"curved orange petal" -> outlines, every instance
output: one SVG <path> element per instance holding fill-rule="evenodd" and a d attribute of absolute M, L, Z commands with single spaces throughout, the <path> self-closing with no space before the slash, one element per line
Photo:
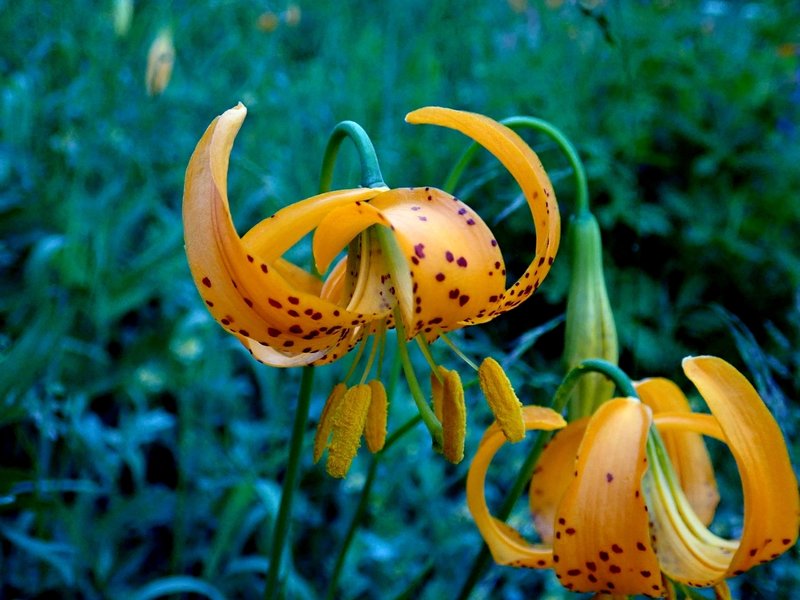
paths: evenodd
<path fill-rule="evenodd" d="M 252 254 L 265 262 L 269 263 L 281 256 L 310 232 L 317 227 L 326 216 L 339 207 L 351 205 L 371 199 L 380 193 L 385 188 L 357 188 L 323 193 L 294 203 L 281 209 L 268 218 L 263 220 L 248 231 L 242 238 L 244 244 Z"/>
<path fill-rule="evenodd" d="M 548 443 L 543 450 L 537 462 L 530 485 L 529 498 L 529 505 L 536 529 L 543 541 L 552 544 L 554 535 L 557 509 L 565 490 L 574 478 L 574 465 L 580 443 L 584 435 L 589 419 L 588 417 L 570 423 L 566 428 L 558 432 Z"/>
<path fill-rule="evenodd" d="M 433 124 L 457 130 L 476 141 L 496 157 L 511 174 L 520 186 L 529 205 L 533 219 L 536 236 L 536 253 L 531 263 L 520 279 L 504 292 L 496 309 L 487 313 L 476 322 L 483 322 L 518 305 L 537 289 L 548 273 L 557 251 L 560 239 L 560 216 L 552 186 L 537 156 L 519 136 L 509 128 L 493 120 L 478 114 L 439 107 L 427 107 L 408 113 L 405 121 L 415 124 Z"/>
<path fill-rule="evenodd" d="M 539 568 L 547 568 L 552 567 L 553 556 L 552 549 L 547 546 L 529 544 L 520 534 L 506 524 L 491 516 L 485 497 L 485 479 L 489 464 L 496 453 L 507 441 L 505 435 L 495 422 L 485 433 L 470 466 L 467 481 L 467 501 L 469 509 L 481 534 L 488 546 L 494 559 L 498 564 Z M 567 424 L 560 415 L 551 409 L 537 406 L 527 406 L 522 408 L 526 429 L 551 430 L 562 428 Z"/>
<path fill-rule="evenodd" d="M 727 568 L 726 576 L 738 574 L 762 562 L 775 558 L 792 546 L 797 540 L 800 515 L 800 498 L 798 494 L 798 483 L 791 465 L 785 441 L 778 425 L 754 388 L 736 368 L 719 358 L 704 356 L 684 359 L 683 368 L 688 378 L 695 384 L 722 428 L 738 467 L 743 489 L 744 507 L 744 521 L 740 545 Z"/>
<path fill-rule="evenodd" d="M 708 525 L 712 521 L 719 498 L 712 463 L 704 442 L 699 434 L 681 431 L 663 432 L 662 438 L 682 487 L 692 507 L 703 524 Z M 666 379 L 654 378 L 635 383 L 635 388 L 641 400 L 652 409 L 655 415 L 664 412 L 677 412 L 692 413 L 688 401 L 678 386 Z"/>
<path fill-rule="evenodd" d="M 563 586 L 575 591 L 591 591 L 620 594 L 640 594 L 661 595 L 663 589 L 658 561 L 650 541 L 649 518 L 642 489 L 642 478 L 647 468 L 645 450 L 651 415 L 650 409 L 632 398 L 618 398 L 602 404 L 590 419 L 578 452 L 573 480 L 563 495 L 556 514 L 556 529 L 553 549 L 556 574 Z"/>
<path fill-rule="evenodd" d="M 287 360 L 295 364 L 307 364 L 317 359 L 333 346 L 339 344 L 350 329 L 366 322 L 365 315 L 350 312 L 289 283 L 278 271 L 249 253 L 236 232 L 230 214 L 227 197 L 227 172 L 230 152 L 237 133 L 245 117 L 246 109 L 240 104 L 214 120 L 197 145 L 186 172 L 183 208 L 183 217 L 187 257 L 195 283 L 215 319 L 230 332 L 238 336 L 251 350 L 260 345 L 270 349 L 261 353 L 262 361 L 285 367 Z"/>

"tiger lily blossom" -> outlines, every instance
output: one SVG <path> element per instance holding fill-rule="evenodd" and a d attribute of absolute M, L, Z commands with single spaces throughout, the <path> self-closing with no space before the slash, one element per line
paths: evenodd
<path fill-rule="evenodd" d="M 414 124 L 432 124 L 458 130 L 489 150 L 507 169 L 522 189 L 532 214 L 536 236 L 535 256 L 520 278 L 507 288 L 505 264 L 497 240 L 477 213 L 458 198 L 430 186 L 390 189 L 380 181 L 370 186 L 326 192 L 289 205 L 254 226 L 243 237 L 236 233 L 226 193 L 230 151 L 247 112 L 242 103 L 213 120 L 197 146 L 186 171 L 183 211 L 186 251 L 193 279 L 212 316 L 260 362 L 279 367 L 326 364 L 338 360 L 368 336 L 382 337 L 386 330 L 396 327 L 401 338 L 429 343 L 444 333 L 490 320 L 523 302 L 537 289 L 549 271 L 560 242 L 560 218 L 552 186 L 536 154 L 510 129 L 482 115 L 437 107 L 422 108 L 407 115 L 406 120 Z M 323 279 L 284 258 L 284 254 L 311 232 L 314 262 Z"/>
<path fill-rule="evenodd" d="M 560 430 L 540 454 L 530 487 L 530 505 L 541 543 L 529 544 L 515 530 L 490 515 L 484 495 L 485 478 L 490 461 L 505 441 L 495 424 L 486 431 L 469 471 L 467 487 L 468 504 L 477 525 L 497 563 L 511 566 L 553 569 L 562 585 L 573 591 L 658 597 L 670 594 L 671 581 L 693 587 L 714 587 L 718 597 L 730 597 L 725 580 L 779 556 L 797 542 L 800 511 L 797 482 L 780 429 L 755 389 L 738 370 L 720 358 L 705 356 L 684 359 L 683 368 L 706 402 L 712 414 L 691 413 L 687 399 L 675 384 L 665 379 L 649 379 L 636 384 L 638 398 L 617 398 L 603 403 L 593 415 L 567 424 L 558 413 L 543 407 L 524 407 L 526 429 Z M 707 529 L 719 498 L 702 434 L 726 443 L 738 467 L 744 497 L 744 516 L 739 540 L 723 539 Z"/>

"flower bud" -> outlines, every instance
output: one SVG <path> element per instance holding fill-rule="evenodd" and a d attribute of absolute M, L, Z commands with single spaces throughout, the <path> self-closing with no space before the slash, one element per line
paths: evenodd
<path fill-rule="evenodd" d="M 572 369 L 585 359 L 602 359 L 616 365 L 618 360 L 618 348 L 616 328 L 608 297 L 603 271 L 601 238 L 598 224 L 594 216 L 588 211 L 583 211 L 572 220 L 569 233 L 571 251 L 572 271 L 566 313 L 566 334 L 564 359 L 567 369 Z M 569 403 L 569 413 L 571 419 L 589 415 L 603 402 L 612 396 L 614 384 L 600 374 L 593 373 L 582 376 Z"/>
<path fill-rule="evenodd" d="M 165 90 L 170 81 L 175 57 L 175 51 L 171 33 L 169 29 L 163 29 L 152 43 L 149 49 L 147 62 L 146 79 L 146 87 L 148 95 L 159 95 Z"/>

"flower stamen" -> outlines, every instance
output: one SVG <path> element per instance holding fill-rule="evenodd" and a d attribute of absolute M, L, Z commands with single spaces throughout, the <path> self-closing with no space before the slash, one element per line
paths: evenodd
<path fill-rule="evenodd" d="M 525 435 L 525 427 L 522 412 L 522 405 L 517 396 L 510 381 L 501 366 L 492 357 L 488 357 L 483 360 L 478 370 L 480 386 L 500 428 L 510 442 L 517 442 L 523 439 Z"/>

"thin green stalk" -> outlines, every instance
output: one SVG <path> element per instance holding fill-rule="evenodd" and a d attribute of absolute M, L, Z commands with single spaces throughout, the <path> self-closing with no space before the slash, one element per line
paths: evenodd
<path fill-rule="evenodd" d="M 336 125 L 331 134 L 324 153 L 320 178 L 320 192 L 330 191 L 333 175 L 333 171 L 340 145 L 345 137 L 349 137 L 356 147 L 360 162 L 363 187 L 373 188 L 385 186 L 374 147 L 369 137 L 363 128 L 353 121 L 343 121 Z"/>
<path fill-rule="evenodd" d="M 265 594 L 266 600 L 276 600 L 280 595 L 282 584 L 279 580 L 281 560 L 290 524 L 292 503 L 299 473 L 299 466 L 303 443 L 308 417 L 314 374 L 314 369 L 311 365 L 303 368 L 300 391 L 290 443 L 290 447 L 286 475 L 282 488 L 282 493 L 278 513 L 274 527 L 270 552 Z"/>
<path fill-rule="evenodd" d="M 599 359 L 589 359 L 582 362 L 568 373 L 557 389 L 551 401 L 551 408 L 561 414 L 565 408 L 571 392 L 582 375 L 592 372 L 601 373 L 613 381 L 624 396 L 638 398 L 629 377 L 615 365 Z M 545 445 L 555 432 L 543 431 L 538 435 L 534 445 L 529 453 L 496 516 L 499 520 L 504 521 L 508 518 L 516 503 L 522 495 L 530 480 L 540 455 Z M 487 545 L 483 544 L 471 567 L 467 577 L 458 595 L 458 600 L 466 600 L 488 565 L 491 557 Z"/>
<path fill-rule="evenodd" d="M 428 403 L 415 375 L 408 351 L 402 319 L 399 311 L 395 311 L 395 326 L 397 333 L 399 355 L 408 386 L 421 418 L 430 432 L 435 447 L 438 451 L 442 446 L 442 427 Z"/>
<path fill-rule="evenodd" d="M 557 128 L 548 122 L 537 118 L 526 116 L 514 116 L 501 121 L 501 123 L 513 129 L 518 128 L 528 128 L 543 133 L 552 139 L 565 155 L 572 168 L 575 181 L 576 191 L 575 212 L 580 213 L 588 210 L 589 204 L 588 186 L 584 166 L 575 148 L 566 136 Z M 454 191 L 464 171 L 480 147 L 477 143 L 472 143 L 463 153 L 451 171 L 446 180 L 443 189 L 450 193 Z"/>

